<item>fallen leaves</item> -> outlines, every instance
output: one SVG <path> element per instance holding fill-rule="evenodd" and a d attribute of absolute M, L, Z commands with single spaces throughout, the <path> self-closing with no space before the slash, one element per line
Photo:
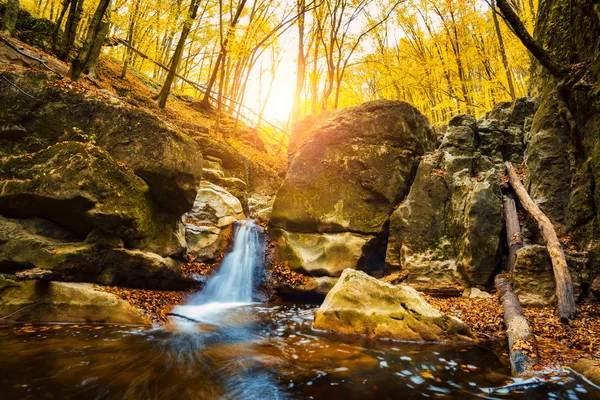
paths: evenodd
<path fill-rule="evenodd" d="M 194 290 L 184 291 L 161 291 L 141 289 L 135 289 L 112 286 L 99 286 L 95 285 L 94 289 L 113 294 L 126 301 L 132 305 L 143 310 L 149 315 L 153 322 L 158 323 L 167 321 L 167 313 L 176 305 L 183 304 L 188 296 Z"/>
<path fill-rule="evenodd" d="M 424 294 L 424 298 L 433 306 L 448 315 L 456 316 L 468 325 L 479 338 L 484 339 L 502 339 L 505 335 L 503 324 L 502 308 L 498 301 L 496 295 L 489 298 L 468 298 L 460 297 L 442 298 L 434 297 Z"/>
<path fill-rule="evenodd" d="M 540 368 L 547 367 L 557 368 L 561 366 L 567 366 L 581 358 L 588 358 L 600 360 L 600 305 L 587 303 L 579 306 L 576 320 L 570 325 L 562 324 L 553 307 L 540 308 L 524 308 L 524 313 L 535 336 L 535 343 L 527 342 L 517 342 L 513 346 L 527 354 L 534 354 L 536 346 L 541 365 Z M 465 322 L 479 338 L 496 340 L 505 338 L 505 328 L 503 322 L 503 310 L 496 296 L 489 298 L 465 298 L 461 297 L 447 298 L 436 298 L 424 294 L 425 299 L 433 306 L 448 315 L 456 316 Z"/>

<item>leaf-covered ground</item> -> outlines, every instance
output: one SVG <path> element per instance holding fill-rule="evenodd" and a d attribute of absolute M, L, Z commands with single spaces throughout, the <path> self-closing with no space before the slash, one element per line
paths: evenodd
<path fill-rule="evenodd" d="M 579 306 L 577 319 L 571 326 L 561 323 L 554 308 L 550 307 L 542 308 L 525 308 L 524 312 L 536 337 L 537 349 L 542 367 L 566 366 L 581 358 L 589 358 L 600 360 L 600 305 L 588 303 Z M 443 299 L 425 296 L 428 302 L 448 315 L 453 315 L 461 319 L 471 327 L 480 339 L 501 339 L 505 337 L 502 308 L 496 296 L 488 298 L 464 298 L 460 297 Z"/>

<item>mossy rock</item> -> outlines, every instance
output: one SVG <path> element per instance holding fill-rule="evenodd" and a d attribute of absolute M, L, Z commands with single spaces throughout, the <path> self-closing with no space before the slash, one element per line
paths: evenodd
<path fill-rule="evenodd" d="M 453 317 L 446 316 L 426 302 L 414 289 L 404 285 L 394 286 L 371 277 L 363 272 L 347 269 L 342 275 L 334 287 L 330 290 L 321 306 L 315 313 L 314 328 L 352 335 L 365 335 L 370 338 L 386 338 L 416 342 L 461 342 L 474 340 L 469 328 L 461 321 Z"/>

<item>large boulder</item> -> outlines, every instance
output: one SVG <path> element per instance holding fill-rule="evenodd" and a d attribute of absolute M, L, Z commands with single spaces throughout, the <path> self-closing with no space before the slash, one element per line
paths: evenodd
<path fill-rule="evenodd" d="M 396 208 L 390 219 L 386 264 L 388 271 L 409 270 L 409 282 L 431 283 L 450 282 L 483 287 L 489 285 L 494 274 L 500 266 L 502 252 L 501 245 L 501 236 L 503 224 L 502 205 L 499 177 L 504 171 L 503 162 L 508 160 L 518 162 L 522 154 L 523 127 L 512 124 L 508 121 L 522 121 L 507 111 L 507 120 L 483 119 L 477 122 L 472 116 L 462 114 L 454 117 L 445 131 L 439 149 L 427 154 L 421 159 L 414 182 L 406 199 Z M 522 114 L 521 108 L 516 109 Z"/>
<path fill-rule="evenodd" d="M 8 320 L 16 322 L 39 323 L 101 323 L 150 325 L 150 320 L 141 310 L 112 294 L 94 289 L 93 285 L 88 283 L 78 283 L 35 281 L 18 282 L 0 274 L 0 290 L 2 297 L 0 304 L 0 315 L 9 316 Z"/>
<path fill-rule="evenodd" d="M 63 142 L 36 153 L 5 158 L 0 166 L 0 213 L 9 216 L 24 218 L 39 216 L 58 223 L 83 238 L 95 230 L 100 233 L 116 237 L 127 242 L 138 241 L 153 234 L 151 225 L 153 211 L 145 198 L 148 194 L 148 186 L 142 179 L 123 166 L 118 164 L 105 151 L 93 145 L 76 142 Z"/>
<path fill-rule="evenodd" d="M 199 186 L 202 169 L 202 154 L 200 146 L 190 138 L 174 130 L 156 117 L 138 108 L 131 107 L 104 92 L 100 95 L 80 88 L 49 73 L 34 71 L 16 71 L 8 74 L 7 78 L 33 97 L 27 97 L 5 81 L 0 81 L 0 91 L 4 94 L 0 99 L 0 109 L 4 110 L 0 117 L 0 125 L 17 125 L 23 128 L 19 134 L 0 134 L 0 156 L 25 154 L 35 152 L 62 141 L 91 142 L 103 148 L 117 161 L 124 164 L 147 183 L 151 194 L 158 205 L 170 213 L 180 215 L 191 209 Z"/>
<path fill-rule="evenodd" d="M 434 133 L 425 117 L 409 104 L 395 101 L 375 101 L 329 113 L 312 125 L 307 138 L 291 161 L 289 172 L 276 197 L 271 220 L 273 226 L 295 232 L 359 232 L 365 234 L 380 234 L 383 230 L 391 209 L 405 196 L 411 181 L 411 175 L 419 157 L 434 146 Z"/>
<path fill-rule="evenodd" d="M 374 240 L 375 236 L 361 235 L 349 232 L 339 233 L 309 234 L 303 233 L 289 232 L 279 229 L 271 230 L 271 235 L 276 241 L 291 269 L 313 277 L 339 277 L 346 268 L 369 267 L 364 264 L 366 260 L 363 251 L 370 240 Z"/>
<path fill-rule="evenodd" d="M 470 341 L 474 338 L 466 325 L 454 317 L 446 316 L 426 302 L 413 288 L 406 286 L 394 286 L 376 279 L 361 271 L 347 269 L 327 295 L 322 305 L 315 313 L 314 328 L 346 334 L 357 335 L 365 335 L 370 338 L 386 338 L 416 342 Z"/>
<path fill-rule="evenodd" d="M 531 131 L 525 136 L 526 154 L 525 183 L 533 200 L 550 219 L 567 250 L 579 254 L 585 262 L 568 262 L 578 272 L 572 275 L 575 284 L 580 283 L 582 289 L 589 288 L 592 278 L 600 273 L 600 219 L 597 211 L 600 206 L 600 119 L 600 93 L 597 89 L 600 78 L 600 41 L 600 17 L 596 0 L 580 0 L 575 8 L 568 0 L 540 1 L 534 36 L 560 64 L 575 66 L 573 76 L 583 71 L 576 80 L 569 76 L 563 80 L 569 83 L 564 90 L 557 90 L 557 82 L 543 66 L 537 62 L 532 65 L 531 92 L 540 98 L 540 106 L 533 119 Z M 543 244 L 543 240 L 534 222 L 529 217 L 524 225 L 523 237 L 526 244 Z M 565 104 L 571 113 L 575 128 L 571 130 L 564 117 Z M 561 92 L 562 102 L 556 95 Z"/>
<path fill-rule="evenodd" d="M 207 181 L 203 181 L 192 210 L 185 215 L 186 228 L 187 253 L 203 261 L 215 260 L 219 253 L 225 250 L 231 237 L 233 224 L 238 221 L 246 219 L 240 200 L 224 189 Z"/>
<path fill-rule="evenodd" d="M 291 267 L 310 275 L 337 277 L 344 268 L 368 268 L 375 271 L 383 269 L 389 215 L 406 194 L 409 188 L 420 156 L 435 146 L 434 132 L 425 117 L 409 104 L 395 101 L 375 101 L 310 118 L 294 132 L 293 149 L 290 168 L 274 202 L 271 218 L 271 223 L 285 258 L 289 261 Z"/>
<path fill-rule="evenodd" d="M 170 258 L 164 258 L 154 253 L 128 249 L 124 247 L 123 241 L 116 238 L 91 236 L 85 241 L 80 241 L 78 237 L 61 226 L 42 218 L 36 217 L 24 219 L 5 218 L 0 216 L 0 270 L 9 273 L 13 273 L 35 267 L 50 271 L 59 280 L 96 282 L 103 284 L 158 289 L 179 289 L 190 287 L 194 282 L 184 277 L 177 262 Z"/>

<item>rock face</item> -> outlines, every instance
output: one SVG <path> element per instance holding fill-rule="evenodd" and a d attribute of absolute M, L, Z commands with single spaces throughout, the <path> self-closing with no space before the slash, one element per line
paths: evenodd
<path fill-rule="evenodd" d="M 532 198 L 550 219 L 555 227 L 559 238 L 564 239 L 569 266 L 578 272 L 572 275 L 574 285 L 589 288 L 594 278 L 600 274 L 600 231 L 598 210 L 600 205 L 600 196 L 598 192 L 600 177 L 600 100 L 597 88 L 600 77 L 600 60 L 597 56 L 600 51 L 600 19 L 597 2 L 590 0 L 580 0 L 575 8 L 566 0 L 540 2 L 535 32 L 535 36 L 560 64 L 566 65 L 587 64 L 589 73 L 567 93 L 565 100 L 575 120 L 577 134 L 573 136 L 559 112 L 555 80 L 538 64 L 534 65 L 532 77 L 532 93 L 540 98 L 540 106 L 533 119 L 531 132 L 525 137 L 526 153 L 526 171 L 525 184 Z M 527 219 L 523 233 L 525 244 L 544 244 L 534 222 Z"/>
<path fill-rule="evenodd" d="M 185 215 L 186 225 L 186 240 L 188 248 L 187 253 L 204 261 L 216 260 L 219 252 L 224 251 L 228 244 L 232 233 L 233 222 L 246 219 L 240 201 L 226 190 L 207 181 L 203 181 L 192 210 Z"/>
<path fill-rule="evenodd" d="M 409 188 L 418 158 L 434 146 L 434 133 L 425 117 L 407 103 L 388 101 L 377 101 L 328 113 L 313 119 L 303 125 L 304 130 L 295 132 L 295 149 L 288 174 L 276 196 L 271 218 L 274 234 L 293 268 L 315 276 L 339 276 L 344 268 L 383 268 L 389 213 L 405 195 Z"/>
<path fill-rule="evenodd" d="M 64 279 L 154 288 L 178 288 L 188 283 L 173 258 L 181 255 L 185 249 L 183 214 L 191 209 L 199 189 L 202 170 L 201 146 L 185 135 L 170 128 L 155 117 L 105 94 L 95 94 L 64 83 L 54 75 L 35 71 L 6 72 L 8 79 L 35 98 L 28 98 L 4 80 L 0 83 L 0 166 L 0 211 L 2 228 L 0 235 L 0 270 L 11 273 L 35 267 L 53 270 Z"/>
<path fill-rule="evenodd" d="M 390 221 L 386 263 L 388 270 L 409 270 L 409 282 L 434 283 L 443 281 L 485 287 L 499 268 L 501 259 L 501 233 L 503 225 L 502 206 L 499 178 L 504 172 L 503 161 L 522 162 L 524 126 L 537 106 L 534 100 L 521 99 L 513 104 L 501 103 L 484 118 L 478 121 L 469 115 L 457 115 L 451 120 L 438 149 L 425 155 L 420 162 L 414 182 L 407 197 L 392 214 Z"/>
<path fill-rule="evenodd" d="M 472 336 L 467 326 L 458 319 L 444 315 L 430 305 L 413 289 L 405 285 L 395 286 L 380 281 L 360 271 L 346 269 L 315 314 L 314 327 L 316 329 L 338 332 L 344 334 L 365 335 L 370 338 L 389 338 L 400 340 L 423 342 L 466 341 L 472 340 Z"/>
<path fill-rule="evenodd" d="M 141 311 L 115 295 L 95 290 L 92 284 L 82 283 L 34 281 L 18 282 L 6 278 L 0 275 L 0 292 L 2 296 L 2 302 L 0 302 L 0 315 L 9 316 L 9 320 L 17 322 L 43 323 L 58 322 L 103 323 L 150 325 L 150 319 Z"/>

